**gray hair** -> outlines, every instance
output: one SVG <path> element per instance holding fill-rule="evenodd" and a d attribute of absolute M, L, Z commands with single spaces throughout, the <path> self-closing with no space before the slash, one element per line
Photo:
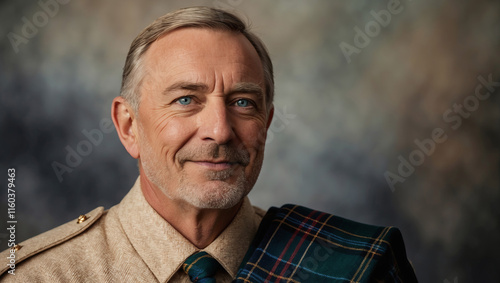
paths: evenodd
<path fill-rule="evenodd" d="M 122 77 L 121 96 L 125 98 L 136 113 L 138 111 L 140 98 L 139 96 L 141 83 L 144 77 L 143 63 L 144 55 L 152 43 L 167 33 L 179 28 L 194 27 L 230 31 L 241 33 L 248 39 L 255 49 L 262 63 L 265 83 L 267 107 L 269 109 L 274 97 L 274 89 L 273 66 L 267 50 L 264 44 L 256 35 L 249 31 L 248 26 L 238 17 L 228 12 L 214 8 L 204 7 L 191 7 L 181 9 L 167 14 L 160 17 L 142 31 L 133 41 L 127 56 Z"/>

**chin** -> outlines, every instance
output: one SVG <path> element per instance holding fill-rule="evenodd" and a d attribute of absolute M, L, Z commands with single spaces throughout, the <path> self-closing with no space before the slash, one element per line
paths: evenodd
<path fill-rule="evenodd" d="M 179 188 L 180 197 L 193 206 L 202 209 L 228 209 L 233 207 L 240 203 L 249 191 L 246 186 L 245 182 L 237 182 L 234 184 L 229 184 L 223 181 L 210 181 L 209 184 L 205 184 L 201 186 L 188 185 Z"/>

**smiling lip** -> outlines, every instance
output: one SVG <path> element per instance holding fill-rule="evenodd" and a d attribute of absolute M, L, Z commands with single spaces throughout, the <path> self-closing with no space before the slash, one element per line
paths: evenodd
<path fill-rule="evenodd" d="M 236 162 L 222 161 L 190 161 L 200 166 L 206 167 L 207 169 L 214 170 L 223 170 L 231 168 L 233 165 L 237 164 Z"/>

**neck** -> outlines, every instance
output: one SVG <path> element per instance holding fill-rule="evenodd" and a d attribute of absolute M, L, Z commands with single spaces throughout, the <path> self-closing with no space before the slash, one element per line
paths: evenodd
<path fill-rule="evenodd" d="M 197 208 L 183 201 L 170 199 L 158 188 L 153 184 L 142 174 L 140 175 L 141 189 L 143 194 L 148 203 L 171 225 L 180 233 L 194 245 L 198 248 L 203 249 L 215 240 L 220 234 L 231 222 L 237 213 L 243 201 L 231 208 L 227 209 L 203 209 Z"/>

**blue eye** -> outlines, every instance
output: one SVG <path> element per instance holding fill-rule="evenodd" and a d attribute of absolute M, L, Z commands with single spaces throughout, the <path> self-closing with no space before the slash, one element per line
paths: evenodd
<path fill-rule="evenodd" d="M 242 107 L 248 107 L 249 105 L 249 101 L 246 99 L 239 99 L 236 103 L 237 106 Z"/>
<path fill-rule="evenodd" d="M 187 97 L 182 97 L 178 99 L 178 102 L 183 105 L 189 105 L 191 103 L 192 99 L 193 98 L 189 97 L 185 96 Z"/>

